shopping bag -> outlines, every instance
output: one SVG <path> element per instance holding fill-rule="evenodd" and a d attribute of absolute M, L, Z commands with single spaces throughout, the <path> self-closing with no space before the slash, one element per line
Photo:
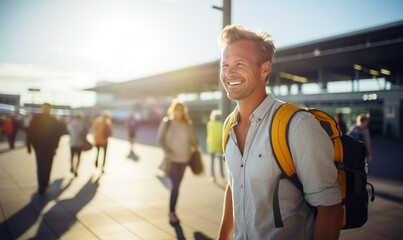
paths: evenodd
<path fill-rule="evenodd" d="M 199 150 L 195 150 L 197 151 L 192 152 L 189 162 L 190 163 L 188 163 L 193 173 L 193 174 L 198 175 L 202 174 L 204 169 L 202 161 L 202 155 L 200 151 Z"/>

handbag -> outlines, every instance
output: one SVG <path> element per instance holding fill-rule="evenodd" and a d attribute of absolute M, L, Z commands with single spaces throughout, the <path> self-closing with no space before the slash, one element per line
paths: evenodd
<path fill-rule="evenodd" d="M 195 175 L 199 175 L 203 173 L 204 169 L 202 161 L 202 156 L 200 151 L 198 150 L 192 152 L 190 159 L 188 163 L 191 169 L 191 170 Z"/>
<path fill-rule="evenodd" d="M 89 142 L 87 138 L 85 138 L 84 143 L 83 149 L 81 150 L 86 151 L 88 151 L 92 149 L 93 145 Z"/>

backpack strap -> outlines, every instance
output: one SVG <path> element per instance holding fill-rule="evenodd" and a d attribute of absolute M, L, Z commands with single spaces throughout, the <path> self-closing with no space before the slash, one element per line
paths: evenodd
<path fill-rule="evenodd" d="M 289 180 L 304 194 L 303 187 L 297 176 L 295 167 L 292 161 L 292 158 L 288 143 L 288 137 L 289 123 L 291 119 L 297 112 L 306 110 L 295 105 L 290 103 L 285 103 L 278 108 L 273 117 L 269 135 L 271 139 L 271 145 L 273 153 L 274 158 L 278 165 L 282 173 L 280 179 L 286 178 Z M 273 210 L 274 220 L 276 228 L 284 227 L 281 217 L 278 194 L 279 184 L 280 180 L 276 186 L 273 196 Z"/>
<path fill-rule="evenodd" d="M 273 151 L 273 155 L 278 165 L 284 176 L 293 182 L 298 188 L 298 189 L 302 190 L 302 186 L 297 177 L 295 167 L 292 161 L 292 158 L 288 143 L 288 137 L 289 123 L 294 114 L 300 111 L 306 111 L 306 110 L 295 105 L 290 103 L 286 103 L 278 108 L 273 118 L 270 130 L 271 146 Z"/>

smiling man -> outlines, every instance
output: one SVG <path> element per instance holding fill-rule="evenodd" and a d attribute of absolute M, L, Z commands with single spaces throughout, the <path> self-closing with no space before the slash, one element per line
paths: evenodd
<path fill-rule="evenodd" d="M 283 103 L 271 94 L 266 93 L 266 82 L 271 70 L 271 62 L 275 52 L 275 48 L 270 36 L 264 33 L 255 33 L 237 25 L 225 27 L 221 33 L 219 41 L 222 49 L 221 72 L 221 81 L 230 99 L 236 100 L 237 106 L 233 113 L 235 118 L 230 128 L 228 140 L 225 146 L 226 162 L 229 174 L 229 182 L 225 194 L 223 216 L 218 239 L 229 239 L 232 230 L 236 239 L 338 239 L 342 219 L 341 198 L 340 191 L 337 184 L 337 171 L 333 163 L 333 145 L 327 134 L 315 119 L 306 112 L 298 112 L 291 120 L 288 135 L 289 145 L 296 170 L 304 189 L 304 195 L 287 179 L 281 179 L 281 172 L 273 156 L 270 141 L 269 130 L 274 113 Z M 275 227 L 273 209 L 273 197 L 277 184 L 280 209 L 284 227 Z M 309 205 L 316 207 L 318 211 L 316 219 Z"/>

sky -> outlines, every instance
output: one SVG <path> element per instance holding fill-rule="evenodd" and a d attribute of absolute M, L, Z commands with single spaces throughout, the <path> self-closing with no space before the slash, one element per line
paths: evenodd
<path fill-rule="evenodd" d="M 89 106 L 95 104 L 95 93 L 81 90 L 95 86 L 98 81 L 120 82 L 214 61 L 220 59 L 220 50 L 217 45 L 217 39 L 222 27 L 222 12 L 211 7 L 223 5 L 222 0 L 46 0 L 0 0 L 0 93 L 21 95 L 21 104 L 50 102 L 54 104 L 69 105 L 74 107 Z M 232 24 L 240 24 L 250 29 L 264 31 L 273 36 L 277 48 L 283 47 L 403 20 L 403 0 L 357 0 L 353 1 L 345 0 L 332 1 L 328 0 L 286 0 L 282 1 L 266 0 L 232 0 Z M 39 93 L 28 92 L 29 87 L 41 89 Z"/>

